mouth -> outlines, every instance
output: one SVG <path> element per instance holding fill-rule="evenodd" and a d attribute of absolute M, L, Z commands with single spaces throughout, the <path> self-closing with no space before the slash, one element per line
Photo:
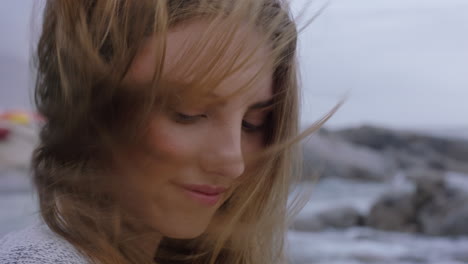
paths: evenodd
<path fill-rule="evenodd" d="M 181 187 L 187 196 L 191 199 L 197 201 L 197 202 L 207 206 L 213 206 L 217 204 L 221 198 L 223 194 L 227 189 L 223 187 L 204 185 L 179 184 L 179 187 Z"/>

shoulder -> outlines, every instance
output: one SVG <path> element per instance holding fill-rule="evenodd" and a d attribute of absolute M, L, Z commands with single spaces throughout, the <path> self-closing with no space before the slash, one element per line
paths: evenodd
<path fill-rule="evenodd" d="M 39 223 L 14 233 L 11 233 L 0 239 L 0 263 L 5 264 L 50 264 L 54 263 L 69 264 L 87 264 L 89 263 L 84 256 L 77 251 L 71 244 L 51 231 L 45 224 Z"/>

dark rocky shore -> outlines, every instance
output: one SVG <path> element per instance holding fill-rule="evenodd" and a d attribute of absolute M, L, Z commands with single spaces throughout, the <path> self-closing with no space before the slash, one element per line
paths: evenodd
<path fill-rule="evenodd" d="M 350 205 L 343 205 L 319 210 L 314 214 L 298 218 L 294 226 L 294 230 L 315 232 L 330 229 L 344 229 L 352 227 L 368 227 L 382 230 L 421 234 L 435 236 L 447 236 L 451 237 L 468 236 L 468 140 L 433 136 L 412 132 L 404 132 L 368 126 L 358 128 L 333 131 L 323 129 L 308 140 L 304 146 L 304 181 L 319 176 L 321 180 L 330 178 L 360 182 L 369 182 L 392 185 L 398 184 L 406 188 L 390 188 L 374 200 L 367 210 L 363 211 Z"/>

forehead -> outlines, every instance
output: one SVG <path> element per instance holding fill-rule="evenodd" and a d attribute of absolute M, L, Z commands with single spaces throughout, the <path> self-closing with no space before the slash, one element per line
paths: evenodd
<path fill-rule="evenodd" d="M 162 61 L 162 79 L 165 83 L 180 84 L 179 86 L 189 86 L 195 78 L 210 78 L 209 74 L 214 72 L 227 65 L 235 70 L 222 77 L 215 87 L 208 87 L 210 91 L 209 95 L 213 97 L 224 97 L 232 94 L 242 87 L 249 86 L 242 94 L 244 98 L 258 97 L 266 99 L 272 96 L 272 87 L 273 71 L 269 59 L 270 48 L 263 43 L 258 33 L 251 29 L 240 26 L 231 34 L 227 35 L 222 32 L 223 28 L 210 25 L 208 21 L 193 21 L 195 22 L 184 23 L 170 29 L 167 33 L 165 55 L 163 59 L 157 45 L 161 43 L 156 36 L 149 37 L 145 42 L 135 58 L 126 77 L 130 82 L 144 85 L 150 84 L 159 61 Z M 197 70 L 204 68 L 203 76 L 197 76 Z M 219 40 L 223 37 L 229 36 L 229 41 Z"/>

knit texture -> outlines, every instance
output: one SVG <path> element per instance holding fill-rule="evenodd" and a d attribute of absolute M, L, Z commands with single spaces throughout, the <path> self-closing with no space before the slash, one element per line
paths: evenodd
<path fill-rule="evenodd" d="M 87 264 L 91 263 L 80 253 L 68 242 L 53 232 L 43 223 L 38 223 L 20 231 L 8 234 L 0 239 L 0 263 L 5 264 Z"/>

